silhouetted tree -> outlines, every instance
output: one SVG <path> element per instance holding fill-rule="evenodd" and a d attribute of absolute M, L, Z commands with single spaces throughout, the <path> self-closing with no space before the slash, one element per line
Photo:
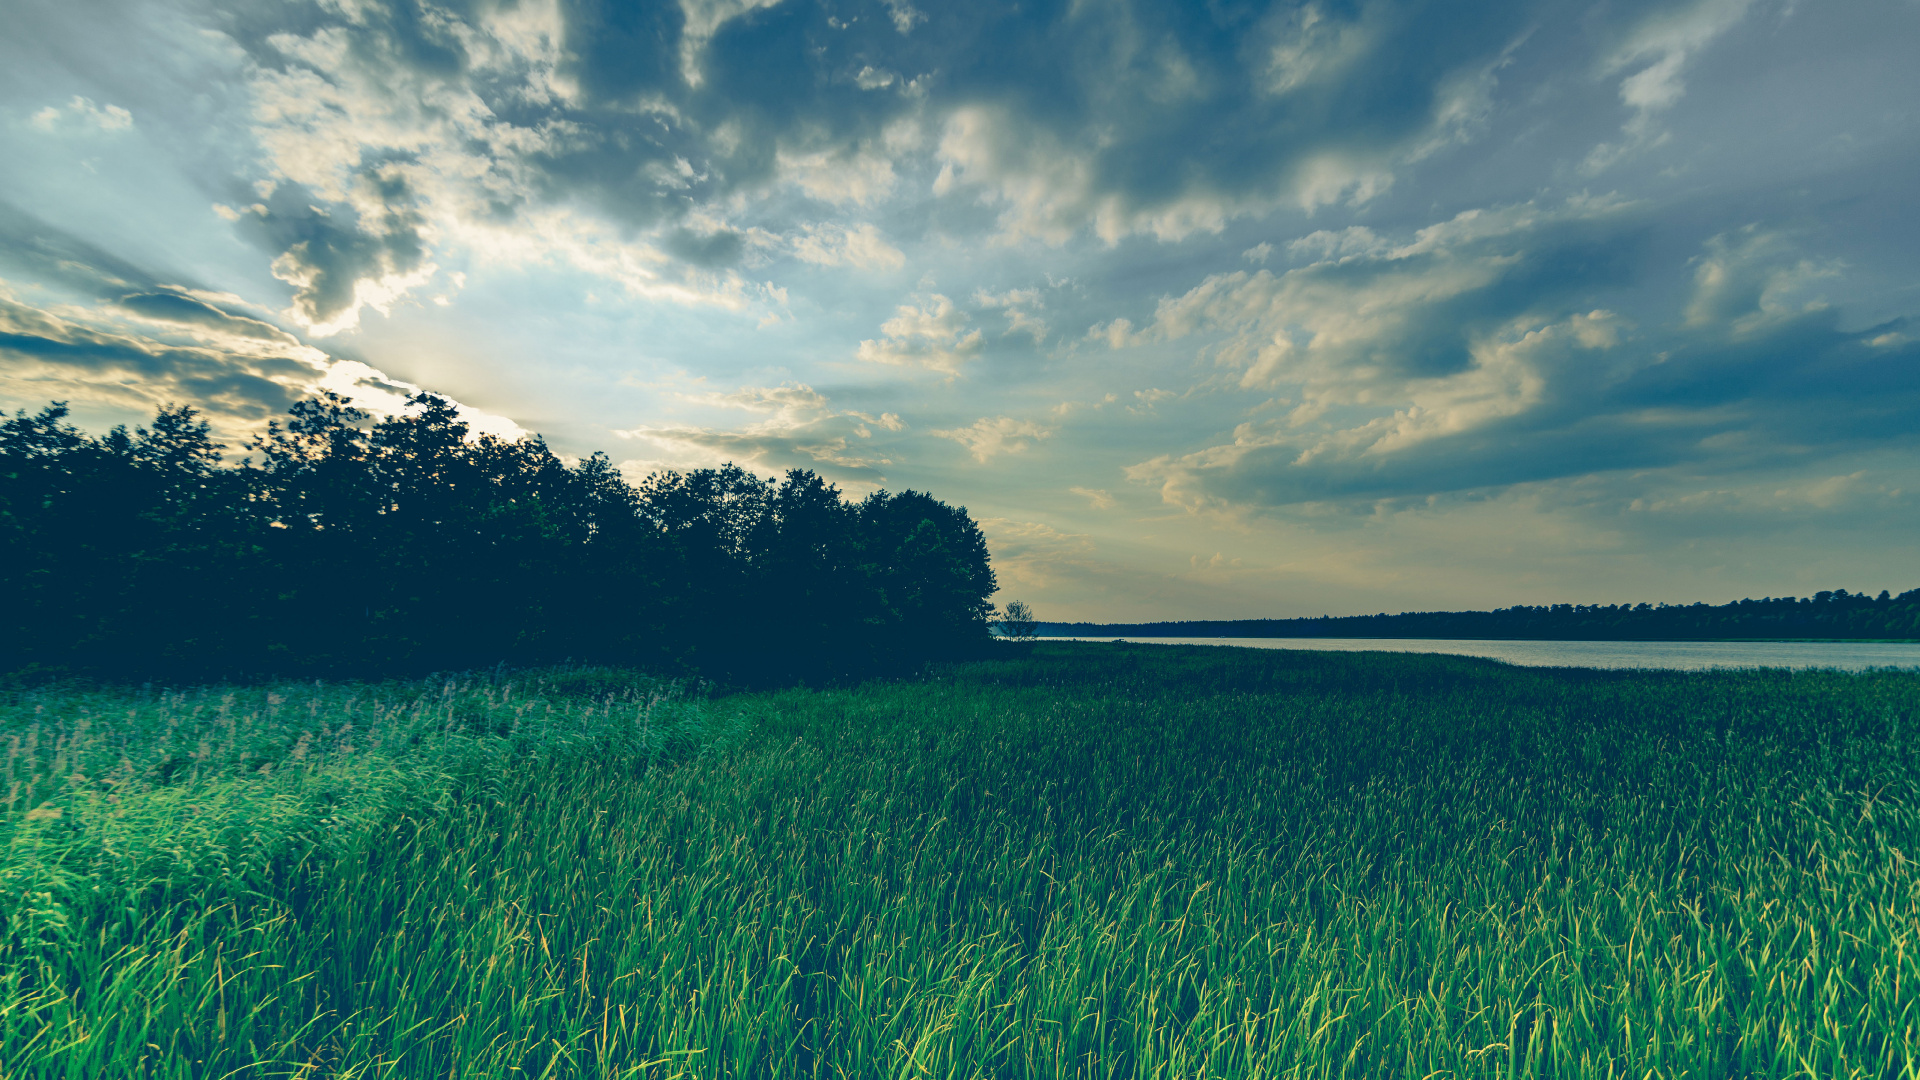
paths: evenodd
<path fill-rule="evenodd" d="M 298 402 L 245 448 L 256 457 L 226 468 L 208 426 L 191 408 L 162 407 L 151 427 L 90 437 L 65 422 L 65 404 L 0 421 L 0 584 L 8 589 L 0 661 L 201 674 L 279 671 L 375 672 L 570 658 L 683 664 L 717 676 L 751 681 L 836 678 L 904 668 L 934 655 L 958 655 L 984 636 L 993 578 L 978 530 L 964 512 L 919 493 L 877 494 L 856 505 L 814 472 L 794 469 L 776 484 L 736 466 L 654 474 L 635 489 L 602 453 L 569 467 L 537 435 L 512 441 L 472 433 L 450 401 L 417 393 L 400 414 L 376 421 L 340 396 L 326 393 Z"/>
<path fill-rule="evenodd" d="M 1036 631 L 1036 621 L 1029 606 L 1022 601 L 1014 600 L 1008 602 L 1004 610 L 994 622 L 1001 636 L 1011 639 L 1024 640 L 1032 638 Z"/>

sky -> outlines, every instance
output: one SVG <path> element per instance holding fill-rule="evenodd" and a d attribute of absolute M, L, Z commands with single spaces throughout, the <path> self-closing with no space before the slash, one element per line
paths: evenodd
<path fill-rule="evenodd" d="M 812 468 L 853 496 L 912 488 L 968 508 L 987 536 L 1003 591 L 1051 621 L 1286 617 L 1554 603 L 1686 602 L 1920 586 L 1920 0 L 1358 2 L 862 0 L 140 2 L 5 0 L 9 30 L 0 40 L 0 409 L 31 411 L 62 399 L 89 430 L 142 422 L 166 401 L 200 408 L 231 450 L 301 396 L 332 388 L 381 414 L 423 387 L 459 402 L 478 431 L 542 434 L 563 455 L 605 451 L 631 476 L 735 462 L 763 475 Z"/>

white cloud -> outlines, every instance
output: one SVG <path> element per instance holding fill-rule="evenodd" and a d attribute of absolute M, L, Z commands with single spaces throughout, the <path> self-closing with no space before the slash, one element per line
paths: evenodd
<path fill-rule="evenodd" d="M 1536 320 L 1520 319 L 1471 345 L 1471 365 L 1461 372 L 1440 377 L 1409 380 L 1404 390 L 1407 406 L 1352 428 L 1337 431 L 1302 449 L 1294 464 L 1304 465 L 1326 457 L 1381 457 L 1405 451 L 1434 438 L 1464 433 L 1531 410 L 1543 403 L 1550 382 L 1567 366 L 1594 362 L 1585 354 L 1613 349 L 1619 344 L 1626 327 L 1618 316 L 1602 309 L 1543 325 Z"/>
<path fill-rule="evenodd" d="M 1338 231 L 1320 230 L 1292 241 L 1287 245 L 1290 253 L 1319 260 L 1334 259 L 1355 255 L 1377 255 L 1389 250 L 1390 245 L 1366 226 L 1351 226 Z"/>
<path fill-rule="evenodd" d="M 1052 430 L 1034 422 L 1002 416 L 995 418 L 982 418 L 966 428 L 929 431 L 932 436 L 954 440 L 964 446 L 977 461 L 984 464 L 996 455 L 1022 452 L 1030 447 L 1031 442 L 1047 438 L 1052 434 Z"/>
<path fill-rule="evenodd" d="M 134 124 L 130 111 L 117 105 L 109 104 L 100 106 L 90 99 L 82 96 L 73 96 L 65 106 L 48 106 L 34 113 L 29 120 L 29 125 L 38 130 L 51 133 L 62 130 L 88 130 L 111 133 L 131 130 Z"/>
<path fill-rule="evenodd" d="M 972 187 L 1003 208 L 999 223 L 1003 240 L 1037 239 L 1056 246 L 1065 242 L 1088 225 L 1096 236 L 1111 245 L 1135 233 L 1148 233 L 1164 241 L 1176 241 L 1197 232 L 1220 232 L 1229 218 L 1244 210 L 1235 200 L 1207 192 L 1187 192 L 1154 206 L 1134 206 L 1122 192 L 1103 189 L 1091 149 L 1070 147 L 1045 130 L 1002 109 L 974 106 L 956 110 L 948 119 L 937 152 L 943 168 L 933 187 L 936 195 Z"/>
<path fill-rule="evenodd" d="M 1007 334 L 1028 333 L 1036 345 L 1041 344 L 1048 334 L 1048 324 L 1035 312 L 1044 306 L 1039 289 L 1011 289 L 997 295 L 982 289 L 975 292 L 973 302 L 981 308 L 1002 310 L 1008 321 Z"/>
<path fill-rule="evenodd" d="M 1063 401 L 1051 408 L 1052 414 L 1063 419 L 1079 411 L 1085 410 L 1097 412 L 1107 406 L 1115 403 L 1119 398 L 1116 394 L 1109 392 L 1100 398 L 1089 401 Z"/>
<path fill-rule="evenodd" d="M 884 0 L 894 26 L 898 32 L 904 35 L 909 33 L 919 23 L 926 21 L 926 15 L 914 7 L 906 0 Z"/>
<path fill-rule="evenodd" d="M 1239 371 L 1238 384 L 1245 389 L 1266 390 L 1285 384 L 1299 384 L 1307 401 L 1319 406 L 1360 403 L 1399 396 L 1410 376 L 1403 355 L 1410 340 L 1430 327 L 1437 311 L 1500 280 L 1523 256 L 1522 237 L 1548 223 L 1605 216 L 1621 207 L 1617 201 L 1582 198 L 1548 209 L 1529 203 L 1487 210 L 1471 210 L 1416 232 L 1410 241 L 1394 245 L 1363 227 L 1312 234 L 1288 245 L 1294 252 L 1321 256 L 1321 261 L 1276 275 L 1267 270 L 1212 275 L 1182 296 L 1161 299 L 1152 324 L 1136 334 L 1118 321 L 1094 332 L 1114 345 L 1175 340 L 1203 332 L 1222 335 L 1206 349 L 1217 363 Z"/>
<path fill-rule="evenodd" d="M 1695 260 L 1694 294 L 1686 310 L 1687 326 L 1722 328 L 1735 336 L 1747 336 L 1794 317 L 1826 308 L 1826 300 L 1808 291 L 1814 283 L 1838 277 L 1843 266 L 1835 260 L 1794 259 L 1795 248 L 1784 234 L 1749 225 L 1733 233 L 1716 235 L 1705 243 L 1706 252 Z"/>
<path fill-rule="evenodd" d="M 383 418 L 413 411 L 405 404 L 406 398 L 423 390 L 419 385 L 390 377 L 383 372 L 359 361 L 335 360 L 313 385 L 315 390 L 330 390 L 347 398 L 355 405 Z M 460 419 L 469 425 L 470 437 L 493 435 L 510 441 L 530 434 L 512 419 L 453 401 Z"/>
<path fill-rule="evenodd" d="M 1127 469 L 1130 480 L 1158 485 L 1164 501 L 1194 511 L 1237 514 L 1233 500 L 1220 496 L 1225 478 L 1240 475 L 1256 458 L 1264 469 L 1374 468 L 1359 463 L 1381 459 L 1408 460 L 1439 439 L 1458 437 L 1572 401 L 1659 359 L 1621 346 L 1632 328 L 1612 311 L 1513 314 L 1479 299 L 1526 260 L 1543 226 L 1602 218 L 1623 208 L 1617 200 L 1580 198 L 1553 208 L 1528 204 L 1466 212 L 1395 241 L 1362 228 L 1315 233 L 1289 246 L 1320 261 L 1276 275 L 1266 270 L 1214 274 L 1186 294 L 1162 299 L 1151 326 L 1119 337 L 1135 343 L 1207 335 L 1201 354 L 1232 370 L 1238 388 L 1269 393 L 1282 386 L 1299 387 L 1299 405 L 1286 414 L 1241 422 L 1229 439 L 1186 454 L 1162 454 Z"/>
<path fill-rule="evenodd" d="M 1209 512 L 1229 518 L 1242 514 L 1245 509 L 1209 490 L 1212 478 L 1234 472 L 1252 452 L 1285 444 L 1285 439 L 1274 424 L 1262 426 L 1249 422 L 1238 425 L 1233 431 L 1231 443 L 1212 446 L 1182 455 L 1163 454 L 1124 468 L 1123 473 L 1129 481 L 1158 486 L 1164 503 L 1185 509 L 1191 513 Z"/>
<path fill-rule="evenodd" d="M 1136 403 L 1127 407 L 1128 412 L 1138 415 L 1152 413 L 1159 403 L 1176 398 L 1180 395 L 1171 391 L 1155 388 L 1144 390 L 1137 390 L 1133 392 Z"/>
<path fill-rule="evenodd" d="M 648 444 L 657 456 L 622 463 L 623 470 L 637 474 L 664 468 L 686 469 L 717 466 L 729 460 L 759 472 L 777 472 L 796 465 L 832 471 L 838 478 L 869 487 L 886 481 L 877 470 L 894 462 L 885 452 L 871 447 L 874 427 L 896 433 L 908 427 L 897 414 L 835 409 L 827 397 L 801 382 L 769 387 L 744 386 L 732 393 L 679 394 L 683 402 L 742 411 L 762 417 L 741 427 L 682 425 L 642 426 L 613 432 L 619 437 Z"/>
<path fill-rule="evenodd" d="M 1263 89 L 1271 95 L 1282 96 L 1339 81 L 1373 49 L 1379 30 L 1365 17 L 1352 21 L 1329 17 L 1318 3 L 1310 3 L 1297 8 L 1282 9 L 1269 28 L 1268 58 Z"/>
<path fill-rule="evenodd" d="M 896 366 L 915 366 L 953 374 L 983 348 L 983 334 L 977 329 L 967 330 L 967 313 L 959 309 L 944 295 L 932 294 L 913 303 L 897 306 L 895 316 L 881 325 L 882 339 L 862 340 L 856 352 L 858 359 Z"/>
<path fill-rule="evenodd" d="M 971 106 L 955 110 L 946 121 L 936 156 L 942 167 L 933 187 L 936 196 L 971 190 L 983 201 L 1000 207 L 999 240 L 1009 243 L 1032 239 L 1052 245 L 1064 244 L 1084 228 L 1110 246 L 1132 235 L 1150 235 L 1164 242 L 1176 242 L 1198 233 L 1220 233 L 1233 218 L 1265 213 L 1288 202 L 1308 211 L 1340 202 L 1363 204 L 1391 187 L 1390 153 L 1332 148 L 1306 152 L 1275 167 L 1273 183 L 1233 193 L 1196 181 L 1171 194 L 1148 202 L 1112 183 L 1101 171 L 1102 145 L 1070 145 L 1041 125 L 999 108 Z"/>
<path fill-rule="evenodd" d="M 804 152 L 784 149 L 776 153 L 777 172 L 783 180 L 798 187 L 808 196 L 835 205 L 870 206 L 894 192 L 898 180 L 892 157 L 868 146 L 854 151 L 818 150 Z"/>
<path fill-rule="evenodd" d="M 848 266 L 860 269 L 897 269 L 905 265 L 905 255 L 888 242 L 874 225 L 865 222 L 852 227 L 828 223 L 803 226 L 803 232 L 792 241 L 795 256 L 805 262 L 828 267 Z"/>
<path fill-rule="evenodd" d="M 1633 68 L 1619 83 L 1620 101 L 1634 112 L 1623 127 L 1623 141 L 1597 145 L 1582 165 L 1587 174 L 1597 174 L 1636 151 L 1664 142 L 1667 134 L 1658 127 L 1657 116 L 1677 104 L 1686 92 L 1683 72 L 1689 58 L 1740 22 L 1755 0 L 1695 0 L 1690 4 L 1658 12 L 1641 22 L 1601 64 L 1600 75 L 1607 78 Z"/>
<path fill-rule="evenodd" d="M 740 311 L 775 300 L 772 292 L 728 270 L 679 261 L 662 247 L 664 225 L 644 234 L 548 197 L 545 158 L 592 146 L 592 134 L 554 107 L 535 110 L 524 124 L 498 116 L 474 88 L 492 78 L 511 88 L 507 96 L 546 106 L 563 106 L 578 92 L 566 74 L 559 14 L 551 3 L 531 3 L 468 24 L 448 15 L 440 29 L 460 40 L 472 70 L 447 77 L 391 54 L 401 46 L 377 34 L 339 26 L 268 38 L 285 62 L 250 69 L 253 135 L 260 150 L 265 192 L 290 183 L 304 186 L 333 241 L 311 239 L 291 244 L 275 263 L 275 274 L 296 288 L 288 317 L 321 336 L 355 328 L 364 309 L 388 310 L 432 279 L 435 253 L 458 252 L 470 263 L 517 266 L 565 265 L 619 284 L 631 296 L 678 304 L 709 304 Z M 778 241 L 758 229 L 736 229 L 703 205 L 670 227 L 697 236 L 737 235 L 746 251 L 758 250 Z M 643 179 L 665 193 L 708 180 L 708 170 L 680 157 L 642 169 Z M 753 7 L 751 0 L 724 0 L 689 11 L 689 27 L 711 29 Z M 671 123 L 677 114 L 665 103 L 645 99 L 632 104 L 636 115 Z"/>
<path fill-rule="evenodd" d="M 1123 317 L 1092 326 L 1088 330 L 1085 336 L 1088 340 L 1103 341 L 1116 350 L 1138 343 L 1138 338 L 1134 335 L 1131 321 Z"/>
<path fill-rule="evenodd" d="M 1104 510 L 1114 508 L 1116 501 L 1107 490 L 1075 486 L 1068 489 L 1070 493 L 1086 498 L 1093 509 Z"/>

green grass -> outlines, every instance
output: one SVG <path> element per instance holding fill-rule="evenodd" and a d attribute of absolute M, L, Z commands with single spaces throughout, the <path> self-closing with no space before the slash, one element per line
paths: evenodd
<path fill-rule="evenodd" d="M 1920 857 L 1920 675 L 1532 671 L 1458 657 L 1043 643 L 1030 653 L 855 689 L 714 696 L 607 671 L 528 673 L 427 684 L 163 692 L 19 693 L 0 721 L 10 749 L 0 952 L 0 1073 L 8 1077 L 1335 1077 L 1920 1077 L 1920 889 L 1909 851 Z"/>

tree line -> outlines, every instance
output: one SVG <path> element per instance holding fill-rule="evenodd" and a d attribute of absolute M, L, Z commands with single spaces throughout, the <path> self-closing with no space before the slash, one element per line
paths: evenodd
<path fill-rule="evenodd" d="M 265 674 L 380 674 L 568 660 L 675 666 L 727 681 L 758 683 L 838 679 L 908 669 L 930 658 L 966 654 L 987 641 L 995 581 L 983 535 L 965 511 L 913 490 L 851 500 L 812 471 L 794 469 L 772 482 L 738 467 L 658 472 L 633 486 L 602 453 L 569 466 L 539 438 L 474 437 L 449 400 L 423 392 L 402 413 L 378 421 L 331 392 L 299 401 L 232 465 L 192 407 L 161 407 L 150 426 L 92 436 L 67 423 L 64 402 L 0 422 L 0 669 L 43 668 L 189 678 Z"/>
<path fill-rule="evenodd" d="M 1621 604 L 1517 606 L 1489 611 L 1429 612 L 1268 620 L 1198 621 L 1125 624 L 1041 623 L 1038 630 L 1046 635 L 1081 636 L 1314 637 L 1557 640 L 1722 640 L 1795 639 L 1882 640 L 1920 639 L 1920 588 L 1895 596 L 1884 590 L 1876 596 L 1841 589 L 1817 592 L 1811 597 L 1746 599 L 1722 605 Z"/>

